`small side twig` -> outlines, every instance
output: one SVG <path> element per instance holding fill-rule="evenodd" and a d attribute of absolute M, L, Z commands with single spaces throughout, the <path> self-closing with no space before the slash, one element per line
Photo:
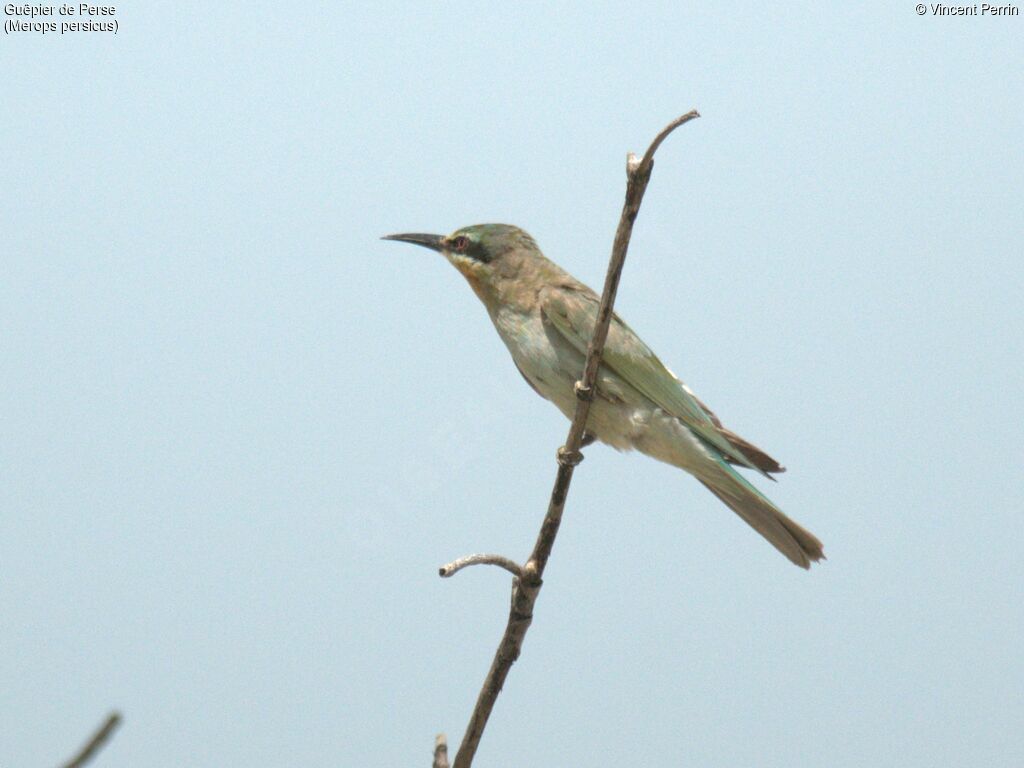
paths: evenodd
<path fill-rule="evenodd" d="M 495 565 L 505 569 L 518 578 L 522 576 L 522 569 L 517 563 L 506 557 L 494 554 L 472 554 L 458 559 L 439 568 L 439 575 L 444 578 L 450 577 L 465 567 L 481 564 Z"/>
<path fill-rule="evenodd" d="M 104 722 L 77 754 L 61 766 L 61 768 L 79 768 L 91 760 L 110 738 L 115 730 L 121 722 L 122 717 L 119 712 L 113 711 Z"/>
<path fill-rule="evenodd" d="M 470 768 L 482 734 L 511 666 L 519 656 L 524 638 L 532 620 L 533 608 L 542 584 L 542 576 L 559 528 L 574 469 L 583 458 L 580 449 L 584 442 L 586 424 L 596 385 L 597 375 L 611 320 L 614 303 L 634 223 L 652 171 L 654 154 L 666 137 L 678 127 L 700 116 L 695 110 L 671 122 L 654 139 L 640 161 L 631 152 L 627 159 L 627 186 L 624 204 L 615 236 L 593 335 L 589 343 L 584 370 L 575 388 L 577 404 L 565 444 L 558 451 L 558 468 L 547 511 L 533 550 L 520 575 L 515 579 L 508 623 L 481 690 L 454 762 L 454 768 Z"/>
<path fill-rule="evenodd" d="M 434 756 L 432 768 L 449 768 L 447 745 L 447 740 L 443 733 L 437 735 L 435 741 Z"/>

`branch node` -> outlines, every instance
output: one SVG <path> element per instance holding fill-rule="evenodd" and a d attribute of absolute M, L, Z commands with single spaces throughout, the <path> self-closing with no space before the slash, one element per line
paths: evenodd
<path fill-rule="evenodd" d="M 589 402 L 594 400 L 594 386 L 586 386 L 582 381 L 577 380 L 574 385 L 574 390 L 576 397 L 580 400 L 588 401 Z"/>
<path fill-rule="evenodd" d="M 563 445 L 558 450 L 556 455 L 558 463 L 564 466 L 574 467 L 583 461 L 584 455 L 578 450 L 572 451 Z"/>

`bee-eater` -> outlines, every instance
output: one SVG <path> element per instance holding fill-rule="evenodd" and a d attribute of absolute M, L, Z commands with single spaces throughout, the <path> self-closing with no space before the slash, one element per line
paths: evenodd
<path fill-rule="evenodd" d="M 619 450 L 636 450 L 687 471 L 795 564 L 804 568 L 824 557 L 822 544 L 814 535 L 789 518 L 736 471 L 732 465 L 746 466 L 767 476 L 785 469 L 767 454 L 727 428 L 616 314 L 609 330 L 587 423 L 588 442 L 596 439 Z M 484 224 L 465 227 L 447 236 L 415 233 L 389 235 L 383 239 L 413 243 L 439 252 L 463 275 L 482 302 L 521 374 L 537 393 L 554 404 L 571 420 L 577 404 L 574 385 L 583 370 L 587 347 L 596 321 L 599 299 L 592 290 L 544 256 L 531 236 L 513 225 Z"/>

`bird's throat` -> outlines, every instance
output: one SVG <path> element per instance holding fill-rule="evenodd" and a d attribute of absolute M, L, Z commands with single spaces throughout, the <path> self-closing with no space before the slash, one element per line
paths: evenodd
<path fill-rule="evenodd" d="M 479 268 L 475 264 L 461 260 L 452 262 L 456 268 L 466 279 L 470 286 L 481 301 L 487 304 L 488 300 L 484 281 L 477 272 Z"/>

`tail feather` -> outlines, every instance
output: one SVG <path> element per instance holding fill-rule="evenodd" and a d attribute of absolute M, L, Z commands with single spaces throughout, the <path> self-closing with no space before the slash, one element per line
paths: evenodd
<path fill-rule="evenodd" d="M 786 471 L 785 467 L 761 449 L 727 428 L 719 426 L 718 431 L 732 446 L 742 452 L 746 458 L 765 474 L 772 473 L 782 473 Z"/>
<path fill-rule="evenodd" d="M 721 435 L 728 441 L 731 446 L 741 452 L 755 468 L 759 469 L 764 474 L 786 472 L 785 467 L 761 449 L 754 445 L 723 425 L 719 417 L 684 384 L 683 388 L 690 394 L 711 420 Z M 739 463 L 726 456 L 726 460 L 733 464 Z"/>
<path fill-rule="evenodd" d="M 740 475 L 722 462 L 718 462 L 724 471 L 712 477 L 698 478 L 709 490 L 797 566 L 808 569 L 811 562 L 824 559 L 823 544 L 812 534 L 787 516 Z"/>

